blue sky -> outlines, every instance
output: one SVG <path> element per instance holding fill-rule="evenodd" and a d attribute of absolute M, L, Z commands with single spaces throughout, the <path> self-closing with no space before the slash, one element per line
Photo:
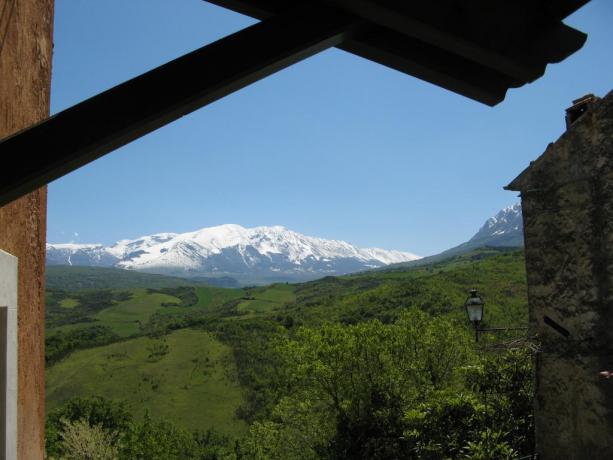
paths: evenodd
<path fill-rule="evenodd" d="M 360 246 L 405 250 L 426 256 L 466 241 L 490 215 L 520 199 L 514 193 L 502 189 L 565 130 L 563 112 L 573 99 L 589 92 L 602 96 L 613 88 L 613 1 L 595 0 L 567 19 L 566 23 L 589 34 L 584 48 L 560 64 L 549 66 L 544 77 L 533 84 L 509 91 L 506 100 L 493 109 L 430 84 L 338 50 L 326 51 L 204 108 L 50 184 L 48 207 L 48 242 L 110 242 L 163 231 L 181 232 L 224 223 L 236 223 L 244 226 L 281 225 L 308 235 L 345 240 Z M 58 111 L 205 44 L 252 24 L 253 20 L 198 0 L 111 0 L 99 1 L 56 0 L 52 92 L 52 113 Z"/>

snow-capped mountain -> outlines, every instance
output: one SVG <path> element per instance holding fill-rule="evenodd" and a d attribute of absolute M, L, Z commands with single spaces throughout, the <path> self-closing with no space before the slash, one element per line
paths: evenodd
<path fill-rule="evenodd" d="M 459 245 L 446 250 L 440 253 L 401 264 L 413 266 L 418 265 L 424 265 L 436 262 L 467 253 L 476 249 L 485 247 L 508 248 L 518 248 L 523 247 L 524 243 L 523 234 L 523 224 L 521 203 L 517 203 L 500 211 L 494 216 L 486 220 L 486 221 L 474 236 L 467 241 Z"/>
<path fill-rule="evenodd" d="M 262 282 L 313 279 L 324 276 L 344 274 L 417 259 L 416 255 L 404 252 L 379 249 L 361 249 L 343 241 L 322 239 L 303 235 L 280 226 L 245 228 L 239 225 L 228 224 L 185 233 L 162 233 L 143 237 L 133 240 L 122 240 L 109 247 L 93 244 L 47 244 L 47 264 L 102 266 L 184 276 L 228 276 Z"/>
<path fill-rule="evenodd" d="M 107 248 L 99 244 L 85 244 L 66 243 L 62 244 L 47 244 L 47 264 L 54 265 L 98 266 L 101 267 L 109 267 L 114 265 L 118 260 L 114 255 L 109 252 Z"/>
<path fill-rule="evenodd" d="M 523 246 L 523 225 L 521 204 L 517 203 L 500 211 L 493 217 L 489 218 L 476 234 L 470 239 L 468 243 L 476 243 L 485 246 L 497 246 L 518 247 Z"/>

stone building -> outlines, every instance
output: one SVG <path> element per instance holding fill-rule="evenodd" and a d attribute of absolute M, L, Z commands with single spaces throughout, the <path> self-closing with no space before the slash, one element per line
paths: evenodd
<path fill-rule="evenodd" d="M 613 369 L 613 91 L 601 100 L 590 95 L 576 101 L 567 112 L 567 131 L 506 188 L 521 192 L 523 212 L 530 315 L 530 325 L 542 345 L 536 361 L 536 400 L 535 414 L 537 450 L 543 460 L 613 459 L 613 379 L 608 379 L 601 372 Z"/>

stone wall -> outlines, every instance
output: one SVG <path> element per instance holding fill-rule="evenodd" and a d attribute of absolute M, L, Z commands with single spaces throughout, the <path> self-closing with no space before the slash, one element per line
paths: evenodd
<path fill-rule="evenodd" d="M 44 446 L 44 270 L 46 227 L 46 187 L 19 199 L 0 209 L 0 248 L 17 257 L 19 270 L 18 295 L 18 458 L 23 460 L 42 459 Z M 53 0 L 1 0 L 0 5 L 0 139 L 43 119 L 48 115 L 51 71 L 53 11 Z M 45 152 L 23 152 L 34 157 Z M 10 159 L 3 159 L 5 168 Z"/>
<path fill-rule="evenodd" d="M 613 379 L 605 379 L 599 373 L 604 370 L 613 370 L 613 92 L 598 102 L 580 118 L 525 171 L 506 188 L 521 191 L 522 199 L 531 329 L 538 334 L 542 347 L 536 362 L 536 402 L 535 413 L 537 450 L 543 460 L 613 459 Z"/>

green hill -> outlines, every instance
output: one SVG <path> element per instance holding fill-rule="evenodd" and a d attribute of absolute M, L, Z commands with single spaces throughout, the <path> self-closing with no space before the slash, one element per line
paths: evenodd
<path fill-rule="evenodd" d="M 113 268 L 91 267 L 71 266 L 51 265 L 46 267 L 46 287 L 53 289 L 62 289 L 71 291 L 85 289 L 111 289 L 175 287 L 194 283 L 185 279 Z"/>
<path fill-rule="evenodd" d="M 48 410 L 52 410 L 76 395 L 83 396 L 101 396 L 113 400 L 126 401 L 127 407 L 135 416 L 141 417 L 147 409 L 153 418 L 173 420 L 177 425 L 190 429 L 203 429 L 214 428 L 222 433 L 235 435 L 243 433 L 248 425 L 244 422 L 235 418 L 235 412 L 243 400 L 243 394 L 237 379 L 230 348 L 217 340 L 209 332 L 185 329 L 170 334 L 160 339 L 141 337 L 96 348 L 76 352 L 67 359 L 48 369 L 46 391 Z"/>
<path fill-rule="evenodd" d="M 470 288 L 479 289 L 486 302 L 486 326 L 514 326 L 527 324 L 527 302 L 523 250 L 510 251 L 489 248 L 478 250 L 424 266 L 395 268 L 340 277 L 330 277 L 302 284 L 274 284 L 269 286 L 228 289 L 177 283 L 169 277 L 151 277 L 158 284 L 130 286 L 125 278 L 111 289 L 85 290 L 49 289 L 47 313 L 47 406 L 50 411 L 72 398 L 99 395 L 116 400 L 124 400 L 135 416 L 148 409 L 152 415 L 191 429 L 214 428 L 233 437 L 243 435 L 249 423 L 269 417 L 278 397 L 278 362 L 273 350 L 278 340 L 294 337 L 301 326 L 317 329 L 328 323 L 359 324 L 378 318 L 383 324 L 392 324 L 405 311 L 419 310 L 433 316 L 457 320 L 464 332 L 467 328 L 463 304 Z M 72 271 L 69 276 L 74 286 L 84 287 L 78 280 L 79 271 Z M 133 278 L 140 283 L 147 282 L 144 278 Z"/>
<path fill-rule="evenodd" d="M 153 288 L 176 287 L 186 285 L 206 285 L 220 287 L 238 287 L 238 283 L 235 279 L 228 277 L 213 278 L 207 277 L 189 278 L 191 279 L 114 268 L 56 265 L 47 265 L 46 270 L 46 284 L 48 288 L 69 290 L 92 289 L 102 289 Z"/>
<path fill-rule="evenodd" d="M 392 321 L 403 309 L 418 308 L 435 315 L 445 314 L 463 320 L 465 313 L 463 307 L 469 289 L 477 288 L 486 301 L 486 322 L 501 324 L 523 324 L 527 322 L 527 294 L 523 250 L 512 250 L 493 248 L 477 250 L 424 266 L 408 267 L 395 267 L 390 269 L 359 273 L 343 277 L 331 277 L 295 286 L 296 302 L 287 306 L 286 311 L 304 324 L 315 325 L 327 321 L 338 321 L 344 323 L 355 323 L 375 318 L 385 322 Z"/>

